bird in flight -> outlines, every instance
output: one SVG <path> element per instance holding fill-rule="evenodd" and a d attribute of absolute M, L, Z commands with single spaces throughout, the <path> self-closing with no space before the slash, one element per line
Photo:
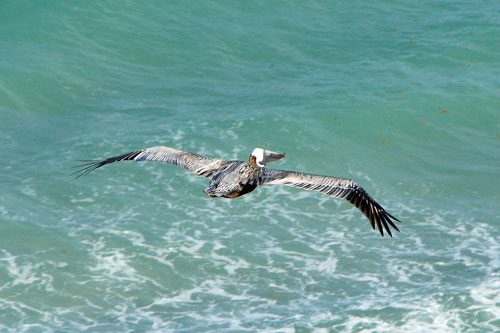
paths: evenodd
<path fill-rule="evenodd" d="M 72 174 L 78 178 L 91 172 L 96 169 L 108 164 L 120 161 L 156 161 L 169 163 L 180 166 L 198 175 L 211 178 L 209 185 L 203 192 L 212 197 L 235 198 L 253 191 L 257 186 L 269 184 L 278 184 L 291 186 L 308 190 L 318 191 L 333 197 L 345 199 L 355 206 L 368 218 L 373 229 L 377 226 L 380 233 L 384 237 L 384 230 L 392 237 L 391 226 L 394 230 L 399 231 L 395 223 L 398 219 L 390 214 L 378 203 L 360 186 L 350 179 L 299 172 L 267 168 L 266 164 L 286 157 L 286 153 L 279 153 L 256 147 L 251 154 L 248 162 L 242 161 L 230 161 L 205 156 L 164 146 L 155 146 L 100 160 L 80 160 L 86 164 L 75 166 L 81 168 Z"/>

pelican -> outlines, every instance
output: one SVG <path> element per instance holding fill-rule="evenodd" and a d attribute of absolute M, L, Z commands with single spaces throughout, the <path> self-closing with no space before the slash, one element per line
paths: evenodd
<path fill-rule="evenodd" d="M 359 209 L 369 220 L 374 231 L 376 225 L 381 235 L 384 236 L 384 229 L 392 237 L 390 226 L 399 233 L 399 230 L 393 221 L 401 222 L 390 214 L 361 187 L 357 183 L 350 179 L 298 172 L 267 168 L 266 164 L 286 157 L 286 153 L 279 153 L 255 147 L 250 156 L 248 162 L 242 161 L 230 161 L 205 156 L 164 146 L 155 146 L 100 160 L 80 160 L 86 164 L 75 166 L 81 168 L 72 174 L 78 178 L 91 172 L 96 169 L 108 164 L 120 161 L 156 161 L 169 163 L 180 166 L 198 175 L 211 178 L 209 185 L 203 192 L 212 197 L 235 198 L 251 192 L 258 186 L 269 184 L 280 184 L 310 190 L 315 190 L 333 197 L 345 199 Z"/>

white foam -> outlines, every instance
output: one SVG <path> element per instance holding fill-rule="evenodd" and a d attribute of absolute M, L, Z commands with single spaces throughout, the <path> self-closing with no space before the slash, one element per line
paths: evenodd
<path fill-rule="evenodd" d="M 496 319 L 500 318 L 500 276 L 496 275 L 498 276 L 493 276 L 489 279 L 482 283 L 477 286 L 471 288 L 470 295 L 478 304 L 473 306 L 476 312 L 483 311 L 487 313 L 490 313 L 492 318 Z"/>
<path fill-rule="evenodd" d="M 71 201 L 73 203 L 86 203 L 95 202 L 95 199 L 88 197 L 90 198 L 86 198 L 78 199 L 72 198 Z"/>
<path fill-rule="evenodd" d="M 41 278 L 37 276 L 36 270 L 41 266 L 41 263 L 35 264 L 28 262 L 24 264 L 18 264 L 17 262 L 18 256 L 13 256 L 8 252 L 4 250 L 5 257 L 0 259 L 0 261 L 5 261 L 7 264 L 7 269 L 9 276 L 13 279 L 1 288 L 25 284 L 29 285 L 41 280 Z"/>
<path fill-rule="evenodd" d="M 111 277 L 118 280 L 131 280 L 135 281 L 139 279 L 136 275 L 136 271 L 133 267 L 129 265 L 129 259 L 120 249 L 104 250 L 106 244 L 104 237 L 100 237 L 96 242 L 92 243 L 92 248 L 90 252 L 96 263 L 94 266 L 89 266 L 89 270 L 93 272 L 98 272 L 108 277 Z"/>

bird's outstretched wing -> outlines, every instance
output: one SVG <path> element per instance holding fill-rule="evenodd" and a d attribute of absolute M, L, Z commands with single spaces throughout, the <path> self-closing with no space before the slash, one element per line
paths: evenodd
<path fill-rule="evenodd" d="M 348 179 L 289 171 L 264 168 L 261 174 L 261 184 L 281 184 L 305 189 L 318 191 L 337 198 L 345 199 L 351 203 L 360 210 L 370 221 L 372 228 L 375 229 L 375 223 L 382 236 L 384 235 L 384 228 L 392 238 L 390 226 L 399 232 L 399 230 L 393 221 L 401 222 L 389 213 L 378 203 L 360 186 L 352 180 Z"/>
<path fill-rule="evenodd" d="M 156 146 L 131 152 L 117 156 L 99 160 L 82 161 L 87 163 L 76 166 L 82 169 L 72 173 L 78 178 L 89 173 L 98 168 L 110 163 L 129 160 L 138 161 L 157 161 L 175 164 L 199 175 L 207 177 L 211 177 L 215 174 L 229 162 L 221 159 L 212 158 L 201 155 L 164 146 Z"/>

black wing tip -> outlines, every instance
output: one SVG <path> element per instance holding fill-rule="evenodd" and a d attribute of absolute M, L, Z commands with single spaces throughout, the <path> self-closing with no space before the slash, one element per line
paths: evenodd
<path fill-rule="evenodd" d="M 103 166 L 104 165 L 111 163 L 115 161 L 113 158 L 98 160 L 78 160 L 76 161 L 83 162 L 88 162 L 83 164 L 73 166 L 73 168 L 82 168 L 70 174 L 70 176 L 72 176 L 76 175 L 74 179 L 77 179 L 88 174 L 94 170 Z"/>
<path fill-rule="evenodd" d="M 398 232 L 400 232 L 394 221 L 401 223 L 400 220 L 389 213 L 367 193 L 364 189 L 358 185 L 344 198 L 361 211 L 369 220 L 373 230 L 378 230 L 383 238 L 386 232 L 391 238 L 393 237 L 391 227 Z"/>
<path fill-rule="evenodd" d="M 104 161 L 98 160 L 77 160 L 80 162 L 84 162 L 86 161 L 90 163 L 88 163 L 83 164 L 74 166 L 71 168 L 82 168 L 70 174 L 70 176 L 75 176 L 75 179 L 77 179 L 88 174 L 89 173 L 105 164 Z"/>
<path fill-rule="evenodd" d="M 377 225 L 379 226 L 379 230 L 382 237 L 384 237 L 384 231 L 383 233 L 384 228 L 391 238 L 393 237 L 392 232 L 394 230 L 398 232 L 400 232 L 399 228 L 398 228 L 394 222 L 395 221 L 401 223 L 401 221 L 390 214 L 386 211 L 382 210 L 377 218 Z M 382 227 L 383 224 L 383 229 Z M 391 229 L 392 226 L 392 231 Z"/>
<path fill-rule="evenodd" d="M 388 213 L 385 209 L 372 199 L 370 201 L 360 205 L 358 207 L 369 220 L 372 227 L 375 231 L 375 224 L 378 230 L 383 238 L 385 231 L 391 238 L 393 237 L 391 227 L 398 232 L 400 232 L 394 221 L 401 222 L 400 220 Z"/>
<path fill-rule="evenodd" d="M 138 150 L 106 159 L 98 160 L 76 160 L 79 162 L 88 162 L 83 164 L 72 167 L 75 168 L 83 168 L 74 172 L 70 176 L 76 175 L 75 180 L 83 176 L 104 165 L 119 161 L 130 160 L 134 160 L 140 153 L 145 150 Z"/>
<path fill-rule="evenodd" d="M 400 223 L 402 222 L 397 218 L 387 212 L 386 211 L 387 216 L 391 218 L 391 220 L 394 220 Z M 395 226 L 394 227 L 397 229 Z"/>

